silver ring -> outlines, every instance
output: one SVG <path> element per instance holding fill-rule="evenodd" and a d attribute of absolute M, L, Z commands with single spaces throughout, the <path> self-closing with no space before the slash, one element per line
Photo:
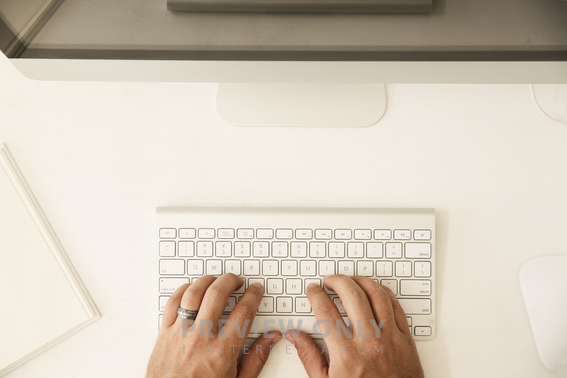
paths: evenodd
<path fill-rule="evenodd" d="M 179 307 L 177 311 L 177 315 L 182 318 L 185 319 L 191 320 L 195 320 L 197 316 L 198 312 L 198 310 L 196 311 L 184 309 L 180 307 Z"/>

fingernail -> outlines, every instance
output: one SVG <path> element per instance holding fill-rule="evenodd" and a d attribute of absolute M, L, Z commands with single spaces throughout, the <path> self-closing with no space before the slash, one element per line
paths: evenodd
<path fill-rule="evenodd" d="M 295 339 L 293 338 L 291 330 L 289 331 L 285 334 L 286 341 L 287 340 L 294 345 L 295 345 Z"/>
<path fill-rule="evenodd" d="M 280 334 L 276 334 L 274 339 L 272 341 L 272 345 L 274 345 L 279 342 L 282 338 L 283 336 Z"/>
<path fill-rule="evenodd" d="M 308 286 L 308 288 L 321 287 L 317 284 L 315 283 L 310 283 Z"/>
<path fill-rule="evenodd" d="M 257 287 L 263 289 L 263 285 L 259 282 L 256 282 L 251 285 L 252 286 Z"/>

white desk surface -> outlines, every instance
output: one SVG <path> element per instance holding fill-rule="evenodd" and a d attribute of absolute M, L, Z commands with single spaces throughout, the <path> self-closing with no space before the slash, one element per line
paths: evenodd
<path fill-rule="evenodd" d="M 518 282 L 518 268 L 530 258 L 546 254 L 566 253 L 567 205 L 567 127 L 544 119 L 532 104 L 527 85 L 390 85 L 388 110 L 380 124 L 364 129 L 236 128 L 225 124 L 215 113 L 215 84 L 34 82 L 24 77 L 0 54 L 0 138 L 11 151 L 102 314 L 99 321 L 11 373 L 8 377 L 143 377 L 156 334 L 156 250 L 155 207 L 167 205 L 274 206 L 434 207 L 437 211 L 437 338 L 417 345 L 427 377 L 552 377 L 538 359 Z M 296 356 L 282 354 L 269 360 L 262 377 L 307 377 Z M 543 105 L 558 116 L 567 117 L 567 87 L 537 86 Z M 18 311 L 9 304 L 2 304 L 2 310 Z"/>

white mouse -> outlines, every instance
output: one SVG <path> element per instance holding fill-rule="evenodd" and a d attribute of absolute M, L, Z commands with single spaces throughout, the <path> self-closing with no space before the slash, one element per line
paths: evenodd
<path fill-rule="evenodd" d="M 567 378 L 567 255 L 550 255 L 536 258 L 525 263 L 520 270 L 520 284 L 539 356 L 546 368 L 554 372 L 557 377 Z"/>

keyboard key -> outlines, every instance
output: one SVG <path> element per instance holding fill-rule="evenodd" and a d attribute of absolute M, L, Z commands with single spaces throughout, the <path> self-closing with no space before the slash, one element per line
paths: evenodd
<path fill-rule="evenodd" d="M 322 258 L 326 257 L 326 243 L 324 242 L 311 242 L 309 245 L 309 256 L 312 258 Z"/>
<path fill-rule="evenodd" d="M 187 265 L 187 275 L 196 275 L 201 276 L 205 273 L 203 273 L 203 269 L 204 261 L 202 260 L 188 260 Z"/>
<path fill-rule="evenodd" d="M 176 237 L 176 229 L 174 228 L 162 228 L 159 230 L 159 234 L 160 238 L 165 239 L 175 239 Z"/>
<path fill-rule="evenodd" d="M 179 257 L 193 257 L 194 255 L 194 242 L 192 241 L 189 242 L 181 241 L 178 244 L 178 249 Z"/>
<path fill-rule="evenodd" d="M 324 240 L 330 240 L 332 237 L 332 230 L 328 229 L 319 229 L 315 231 L 315 239 Z"/>
<path fill-rule="evenodd" d="M 355 274 L 355 266 L 353 261 L 339 261 L 338 264 L 338 274 L 342 274 L 348 276 L 354 276 Z"/>
<path fill-rule="evenodd" d="M 297 297 L 295 298 L 296 306 L 296 312 L 299 313 L 311 313 L 311 306 L 309 301 L 307 297 Z"/>
<path fill-rule="evenodd" d="M 391 261 L 378 261 L 376 264 L 376 276 L 379 277 L 391 277 L 393 274 L 393 265 Z"/>
<path fill-rule="evenodd" d="M 272 242 L 272 257 L 280 258 L 284 258 L 288 257 L 288 242 Z"/>
<path fill-rule="evenodd" d="M 326 293 L 330 295 L 337 295 L 336 292 L 333 291 L 328 288 L 324 285 L 323 284 L 323 288 Z"/>
<path fill-rule="evenodd" d="M 251 253 L 251 246 L 250 242 L 235 242 L 234 245 L 234 251 L 235 257 L 250 257 Z"/>
<path fill-rule="evenodd" d="M 415 261 L 414 266 L 414 273 L 415 277 L 431 277 L 431 262 L 427 261 L 423 262 L 424 261 Z"/>
<path fill-rule="evenodd" d="M 394 239 L 397 240 L 410 240 L 411 238 L 411 230 L 394 230 Z"/>
<path fill-rule="evenodd" d="M 197 256 L 200 257 L 212 257 L 213 255 L 213 243 L 210 241 L 199 241 L 201 242 L 197 242 Z"/>
<path fill-rule="evenodd" d="M 182 239 L 194 239 L 196 236 L 196 230 L 193 228 L 190 229 L 186 228 L 183 228 L 179 229 L 179 238 Z"/>
<path fill-rule="evenodd" d="M 340 240 L 350 240 L 352 237 L 352 230 L 342 229 L 339 229 L 335 230 L 335 239 Z"/>
<path fill-rule="evenodd" d="M 277 229 L 276 232 L 276 238 L 279 239 L 292 239 L 293 237 L 293 230 L 291 229 Z"/>
<path fill-rule="evenodd" d="M 306 288 L 312 283 L 317 284 L 315 285 L 321 286 L 321 281 L 320 279 L 316 279 L 310 278 L 312 279 L 307 278 L 309 279 L 305 279 L 305 288 Z"/>
<path fill-rule="evenodd" d="M 412 266 L 411 262 L 407 261 L 396 261 L 395 264 L 395 272 L 396 276 L 401 277 L 411 277 L 412 273 L 411 270 Z"/>
<path fill-rule="evenodd" d="M 165 306 L 167 302 L 170 297 L 171 296 L 160 296 L 159 299 L 159 303 L 158 307 L 160 312 L 163 312 L 165 308 Z"/>
<path fill-rule="evenodd" d="M 313 235 L 313 231 L 310 229 L 297 229 L 295 233 L 296 235 L 296 239 L 305 240 L 307 240 L 312 239 Z"/>
<path fill-rule="evenodd" d="M 160 257 L 175 257 L 175 242 L 173 241 L 161 241 L 159 244 L 159 249 Z"/>
<path fill-rule="evenodd" d="M 386 258 L 392 259 L 397 258 L 401 258 L 402 256 L 402 243 L 386 243 L 386 254 L 385 252 Z"/>
<path fill-rule="evenodd" d="M 297 274 L 297 261 L 295 260 L 283 260 L 281 264 L 281 275 L 284 276 L 296 276 Z"/>
<path fill-rule="evenodd" d="M 255 260 L 249 259 L 251 260 L 244 260 L 243 264 L 244 266 L 244 275 L 247 276 L 259 276 L 260 274 L 260 262 L 259 260 Z"/>
<path fill-rule="evenodd" d="M 253 245 L 253 253 L 254 257 L 269 257 L 269 243 L 267 242 L 254 242 Z"/>
<path fill-rule="evenodd" d="M 329 257 L 334 258 L 344 258 L 345 256 L 345 244 L 342 242 L 330 242 L 329 245 Z"/>
<path fill-rule="evenodd" d="M 300 275 L 303 276 L 315 276 L 316 274 L 316 262 L 312 260 L 301 260 L 300 265 Z"/>
<path fill-rule="evenodd" d="M 302 294 L 302 286 L 303 280 L 299 278 L 289 278 L 287 279 L 286 280 L 286 293 L 291 295 L 296 294 Z"/>
<path fill-rule="evenodd" d="M 258 229 L 256 233 L 256 237 L 259 239 L 273 239 L 274 235 L 274 231 L 271 229 Z"/>
<path fill-rule="evenodd" d="M 268 279 L 267 280 L 267 293 L 270 294 L 283 294 L 283 279 L 277 278 L 270 278 Z"/>
<path fill-rule="evenodd" d="M 276 302 L 276 311 L 279 313 L 291 313 L 293 312 L 292 299 L 291 297 L 277 297 Z"/>
<path fill-rule="evenodd" d="M 187 278 L 160 278 L 159 281 L 159 289 L 160 293 L 165 294 L 171 294 L 181 285 L 189 283 L 189 279 Z"/>
<path fill-rule="evenodd" d="M 242 286 L 237 289 L 232 293 L 237 294 L 242 294 L 244 293 L 246 288 L 244 283 Z M 238 300 L 238 297 L 237 298 Z"/>
<path fill-rule="evenodd" d="M 372 277 L 373 275 L 373 269 L 374 263 L 371 261 L 357 261 L 357 274 L 360 276 Z"/>
<path fill-rule="evenodd" d="M 426 259 L 431 258 L 431 243 L 406 243 L 405 245 L 406 253 L 405 251 L 406 258 L 421 258 Z"/>
<path fill-rule="evenodd" d="M 230 296 L 228 301 L 225 307 L 224 312 L 231 312 L 234 308 L 236 304 L 236 297 L 234 296 Z"/>
<path fill-rule="evenodd" d="M 414 328 L 414 334 L 417 336 L 431 336 L 432 332 L 432 331 L 431 327 L 427 326 L 417 326 L 415 327 Z"/>
<path fill-rule="evenodd" d="M 333 297 L 333 301 L 337 307 L 337 308 L 341 314 L 346 314 L 346 312 L 343 305 L 342 301 L 339 297 L 335 297 L 334 299 Z"/>
<path fill-rule="evenodd" d="M 426 315 L 431 314 L 431 299 L 419 299 L 399 298 L 398 300 L 404 311 L 407 315 Z"/>
<path fill-rule="evenodd" d="M 355 230 L 354 237 L 354 239 L 361 240 L 370 240 L 372 236 L 372 231 L 368 229 L 369 230 Z"/>
<path fill-rule="evenodd" d="M 333 261 L 319 261 L 319 275 L 321 276 L 325 276 L 334 275 L 335 273 L 335 262 Z"/>
<path fill-rule="evenodd" d="M 223 265 L 221 260 L 207 260 L 206 263 L 206 274 L 211 275 L 218 275 L 218 276 L 222 275 L 222 265 Z"/>
<path fill-rule="evenodd" d="M 374 230 L 374 239 L 379 240 L 390 240 L 391 238 L 391 230 L 383 229 L 376 229 L 378 230 Z"/>
<path fill-rule="evenodd" d="M 200 239 L 214 239 L 215 237 L 215 229 L 209 228 L 203 228 L 198 230 L 198 234 Z"/>
<path fill-rule="evenodd" d="M 364 243 L 358 242 L 352 242 L 347 244 L 347 254 L 348 258 L 362 258 L 364 255 Z"/>
<path fill-rule="evenodd" d="M 218 257 L 231 257 L 232 255 L 232 242 L 228 241 L 220 241 L 216 243 L 215 247 L 216 245 L 215 255 Z"/>
<path fill-rule="evenodd" d="M 219 239 L 233 239 L 235 235 L 235 233 L 234 229 L 228 229 L 224 228 L 222 229 L 218 229 L 217 234 Z"/>
<path fill-rule="evenodd" d="M 237 232 L 237 237 L 240 239 L 253 239 L 254 237 L 254 229 L 248 228 L 244 228 L 246 229 L 238 229 Z"/>
<path fill-rule="evenodd" d="M 274 311 L 274 298 L 272 297 L 263 297 L 260 303 L 258 310 L 259 313 L 273 313 Z"/>
<path fill-rule="evenodd" d="M 388 287 L 396 296 L 398 294 L 397 285 L 397 280 L 393 279 L 384 279 L 380 281 L 381 285 Z"/>
<path fill-rule="evenodd" d="M 367 250 L 366 253 L 367 258 L 382 258 L 383 256 L 383 243 L 377 242 L 368 242 L 366 245 Z"/>
<path fill-rule="evenodd" d="M 307 257 L 307 243 L 305 242 L 292 242 L 290 247 L 291 251 L 291 257 L 298 258 L 302 258 Z"/>
<path fill-rule="evenodd" d="M 267 276 L 277 276 L 278 274 L 278 266 L 279 262 L 276 260 L 263 260 L 262 263 L 262 275 Z"/>
<path fill-rule="evenodd" d="M 249 278 L 248 281 L 248 287 L 255 283 L 260 283 L 264 288 L 264 279 L 262 278 Z"/>
<path fill-rule="evenodd" d="M 431 240 L 431 231 L 429 230 L 414 230 L 414 240 Z"/>
<path fill-rule="evenodd" d="M 183 275 L 185 271 L 184 269 L 185 265 L 185 260 L 160 260 L 160 274 L 167 275 Z"/>
<path fill-rule="evenodd" d="M 237 275 L 241 275 L 241 264 L 240 260 L 225 260 L 225 273 L 231 273 Z"/>
<path fill-rule="evenodd" d="M 400 280 L 400 294 L 410 296 L 431 296 L 431 280 Z"/>

